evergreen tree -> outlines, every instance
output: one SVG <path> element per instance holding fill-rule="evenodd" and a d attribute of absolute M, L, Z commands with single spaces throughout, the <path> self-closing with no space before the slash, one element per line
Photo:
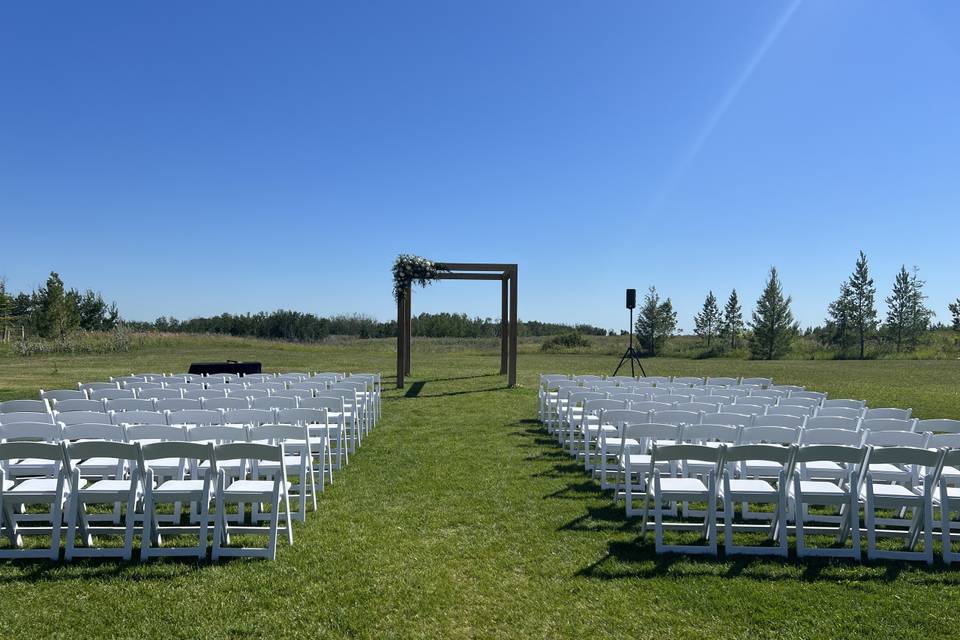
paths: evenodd
<path fill-rule="evenodd" d="M 844 281 L 841 286 L 841 292 L 837 299 L 828 305 L 828 316 L 827 325 L 830 343 L 838 346 L 842 354 L 846 354 L 849 348 L 852 335 L 852 320 L 853 312 L 851 291 L 848 283 Z"/>
<path fill-rule="evenodd" d="M 927 297 L 923 290 L 926 282 L 919 279 L 918 269 L 915 265 L 910 277 L 910 291 L 908 299 L 909 319 L 908 333 L 911 349 L 915 349 L 921 338 L 929 329 L 934 312 L 925 305 Z"/>
<path fill-rule="evenodd" d="M 44 289 L 37 292 L 37 304 L 36 309 L 37 319 L 37 330 L 42 337 L 52 338 L 62 338 L 79 324 L 79 319 L 75 303 L 69 299 L 61 279 L 56 272 L 51 272 Z"/>
<path fill-rule="evenodd" d="M 955 302 L 949 304 L 948 307 L 952 315 L 952 324 L 953 330 L 960 332 L 960 298 L 957 298 Z"/>
<path fill-rule="evenodd" d="M 913 322 L 910 316 L 911 281 L 910 276 L 903 264 L 900 270 L 896 276 L 891 295 L 885 299 L 888 308 L 885 326 L 886 332 L 894 343 L 897 353 L 901 351 L 903 343 Z"/>
<path fill-rule="evenodd" d="M 707 348 L 710 348 L 712 339 L 720 330 L 722 323 L 722 318 L 715 295 L 710 291 L 705 299 L 703 307 L 700 313 L 696 315 L 694 319 L 695 325 L 695 333 L 706 341 Z"/>
<path fill-rule="evenodd" d="M 736 349 L 738 338 L 743 331 L 744 325 L 741 308 L 736 290 L 737 289 L 733 289 L 729 297 L 724 309 L 721 332 L 728 343 L 731 349 Z"/>
<path fill-rule="evenodd" d="M 865 344 L 867 337 L 876 329 L 877 319 L 877 314 L 875 306 L 875 291 L 874 283 L 869 274 L 867 259 L 863 251 L 860 251 L 853 274 L 849 277 L 849 287 L 851 292 L 852 310 L 852 323 L 857 333 L 859 340 L 859 357 L 864 359 L 865 351 Z"/>
<path fill-rule="evenodd" d="M 655 356 L 667 337 L 674 332 L 677 322 L 677 315 L 669 298 L 662 302 L 659 294 L 652 285 L 646 295 L 635 324 L 635 330 L 640 347 L 650 356 Z"/>
<path fill-rule="evenodd" d="M 798 325 L 794 320 L 790 307 L 792 297 L 784 298 L 776 267 L 772 267 L 768 281 L 756 305 L 750 325 L 752 332 L 749 342 L 752 357 L 771 360 L 786 354 L 790 347 L 791 342 L 798 330 Z"/>

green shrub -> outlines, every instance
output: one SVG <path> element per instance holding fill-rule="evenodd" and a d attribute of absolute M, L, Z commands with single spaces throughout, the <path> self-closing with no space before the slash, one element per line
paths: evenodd
<path fill-rule="evenodd" d="M 572 332 L 550 338 L 543 343 L 541 347 L 541 352 L 551 352 L 589 348 L 592 342 L 578 332 Z"/>

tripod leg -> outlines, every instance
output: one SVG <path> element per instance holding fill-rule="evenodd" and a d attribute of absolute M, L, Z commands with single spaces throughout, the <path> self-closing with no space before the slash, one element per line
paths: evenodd
<path fill-rule="evenodd" d="M 627 359 L 630 354 L 629 348 L 622 357 L 620 362 L 614 371 L 613 376 L 616 376 L 619 370 Z M 631 361 L 631 369 L 633 366 L 632 359 Z"/>

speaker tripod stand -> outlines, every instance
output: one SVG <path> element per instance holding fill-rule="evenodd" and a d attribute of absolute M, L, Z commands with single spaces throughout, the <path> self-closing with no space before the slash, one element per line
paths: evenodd
<path fill-rule="evenodd" d="M 633 321 L 633 308 L 629 308 L 629 313 L 630 321 L 628 335 L 629 333 L 629 345 L 621 359 L 613 374 L 616 377 L 621 367 L 629 360 L 631 368 L 631 375 L 636 378 L 635 369 L 635 363 L 645 378 L 646 376 L 641 360 L 633 345 L 633 332 L 634 328 Z"/>

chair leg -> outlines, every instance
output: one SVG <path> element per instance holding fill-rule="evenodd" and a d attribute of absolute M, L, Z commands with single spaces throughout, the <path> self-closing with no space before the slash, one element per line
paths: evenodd
<path fill-rule="evenodd" d="M 77 517 L 77 510 L 82 507 L 79 501 L 78 496 L 75 492 L 71 497 L 68 504 L 66 541 L 65 539 L 64 561 L 72 561 L 75 545 L 75 537 Z"/>

